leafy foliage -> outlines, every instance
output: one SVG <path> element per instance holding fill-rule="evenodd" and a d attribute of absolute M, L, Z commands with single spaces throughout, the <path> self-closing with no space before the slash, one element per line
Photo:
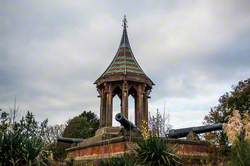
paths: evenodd
<path fill-rule="evenodd" d="M 208 115 L 204 119 L 206 124 L 221 123 L 225 123 L 227 122 L 229 117 L 233 110 L 239 110 L 239 111 L 242 116 L 245 112 L 250 113 L 250 78 L 248 79 L 243 81 L 239 81 L 237 85 L 232 87 L 232 91 L 230 92 L 225 93 L 224 95 L 220 97 L 219 102 L 219 103 L 216 107 L 212 108 Z M 227 145 L 228 142 L 225 133 L 221 132 L 216 132 L 215 138 L 215 142 L 220 143 L 218 144 L 223 144 Z"/>
<path fill-rule="evenodd" d="M 95 114 L 93 112 L 89 111 L 87 112 L 85 111 L 78 116 L 77 116 L 72 119 L 69 120 L 63 134 L 64 137 L 81 138 L 86 138 L 94 136 L 96 130 L 98 129 L 99 125 L 99 120 Z"/>
<path fill-rule="evenodd" d="M 232 147 L 231 162 L 229 163 L 233 166 L 249 166 L 250 162 L 250 141 L 245 139 L 243 134 L 240 134 L 234 143 Z"/>
<path fill-rule="evenodd" d="M 137 162 L 139 165 L 152 166 L 160 166 L 164 165 L 169 166 L 175 166 L 180 164 L 180 161 L 174 150 L 167 145 L 165 140 L 161 138 L 154 136 L 149 137 L 151 138 L 141 141 L 143 142 L 138 142 L 138 148 L 136 149 L 137 155 Z"/>
<path fill-rule="evenodd" d="M 39 124 L 35 119 L 32 113 L 28 112 L 25 117 L 20 120 L 20 122 L 16 122 L 12 119 L 9 121 L 2 121 L 1 126 L 6 126 L 4 130 L 1 130 L 0 135 L 0 165 L 48 165 L 48 153 L 45 147 L 45 142 L 43 141 L 44 131 L 47 125 L 47 120 L 46 120 Z"/>
<path fill-rule="evenodd" d="M 1 120 L 0 124 L 1 122 L 0 128 L 0 132 L 2 132 L 6 130 L 9 124 L 9 117 L 8 119 L 9 114 L 6 112 L 2 112 L 1 108 L 0 110 L 1 114 L 0 120 Z"/>
<path fill-rule="evenodd" d="M 224 130 L 227 135 L 228 139 L 232 146 L 231 147 L 231 161 L 228 163 L 234 166 L 245 166 L 250 164 L 250 155 L 249 157 L 250 151 L 250 116 L 246 113 L 241 117 L 238 110 L 234 110 L 227 123 L 224 127 Z"/>
<path fill-rule="evenodd" d="M 88 138 L 94 136 L 96 130 L 98 129 L 99 125 L 99 120 L 96 115 L 93 112 L 89 111 L 83 111 L 80 115 L 73 118 L 68 121 L 66 126 L 62 134 L 63 137 L 76 138 Z M 54 158 L 58 160 L 63 160 L 66 156 L 66 154 L 65 149 L 70 147 L 70 145 L 65 143 L 58 142 L 58 143 L 53 144 L 52 146 L 54 154 Z"/>

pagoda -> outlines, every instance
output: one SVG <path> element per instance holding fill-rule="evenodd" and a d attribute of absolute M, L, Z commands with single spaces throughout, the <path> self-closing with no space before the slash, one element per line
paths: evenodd
<path fill-rule="evenodd" d="M 134 57 L 129 41 L 127 31 L 127 21 L 125 16 L 123 22 L 123 32 L 120 44 L 117 52 L 111 63 L 105 71 L 95 82 L 100 98 L 100 126 L 93 137 L 84 139 L 74 138 L 59 138 L 58 141 L 71 144 L 71 147 L 66 149 L 68 159 L 73 159 L 78 164 L 85 164 L 100 165 L 100 161 L 114 158 L 118 158 L 126 154 L 134 155 L 137 147 L 137 143 L 144 140 L 142 133 L 145 126 L 141 126 L 143 121 L 148 122 L 148 103 L 149 95 L 154 84 L 150 78 L 145 74 Z M 203 161 L 209 159 L 212 153 L 211 149 L 217 151 L 216 147 L 211 145 L 206 142 L 198 139 L 197 134 L 221 129 L 221 125 L 216 124 L 211 126 L 206 126 L 186 128 L 174 130 L 170 130 L 166 136 L 160 138 L 170 146 L 175 148 L 177 154 L 190 162 L 190 165 L 196 165 L 197 158 Z M 116 119 L 122 126 L 112 127 L 113 101 L 113 97 L 117 95 L 119 96 L 121 103 L 120 113 L 116 114 Z M 135 102 L 135 124 L 134 124 L 128 120 L 128 98 L 130 94 L 133 97 Z M 179 139 L 177 138 L 187 137 L 187 139 Z"/>
<path fill-rule="evenodd" d="M 135 125 L 140 128 L 143 120 L 148 122 L 148 101 L 149 95 L 154 84 L 150 78 L 146 75 L 136 60 L 131 48 L 128 37 L 127 30 L 127 23 L 126 16 L 124 16 L 123 23 L 123 32 L 120 44 L 117 53 L 108 67 L 105 71 L 95 82 L 100 99 L 100 127 L 112 127 L 113 102 L 113 97 L 117 95 L 121 102 L 121 108 L 120 112 L 128 119 L 128 98 L 130 94 L 134 99 L 135 105 Z"/>

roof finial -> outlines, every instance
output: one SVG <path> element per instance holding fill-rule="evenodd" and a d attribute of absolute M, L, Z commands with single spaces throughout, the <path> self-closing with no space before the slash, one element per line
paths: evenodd
<path fill-rule="evenodd" d="M 123 21 L 123 25 L 121 25 L 125 28 L 129 27 L 127 26 L 127 22 L 126 15 L 124 15 Z"/>

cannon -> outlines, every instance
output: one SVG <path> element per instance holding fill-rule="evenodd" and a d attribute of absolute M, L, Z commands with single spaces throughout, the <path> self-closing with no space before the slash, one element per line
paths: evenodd
<path fill-rule="evenodd" d="M 136 125 L 135 125 L 126 118 L 122 113 L 118 113 L 117 115 L 116 113 L 115 119 L 123 126 L 125 130 L 129 131 L 133 131 L 140 132 L 140 131 L 137 127 Z"/>
<path fill-rule="evenodd" d="M 75 143 L 75 144 L 79 143 L 84 139 L 76 138 L 70 138 L 62 137 L 58 137 L 57 140 L 59 142 L 67 143 L 71 144 Z"/>
<path fill-rule="evenodd" d="M 222 130 L 223 128 L 223 124 L 222 124 L 218 123 L 220 124 L 215 124 L 203 126 L 193 127 L 177 129 L 173 129 L 169 131 L 169 132 L 166 136 L 166 137 L 171 138 L 180 138 L 185 137 L 191 132 L 196 133 L 194 134 L 199 134 L 213 131 Z"/>

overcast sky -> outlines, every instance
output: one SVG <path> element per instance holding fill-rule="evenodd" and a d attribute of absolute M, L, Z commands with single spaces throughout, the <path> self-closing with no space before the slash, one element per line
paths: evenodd
<path fill-rule="evenodd" d="M 0 0 L 0 108 L 7 110 L 13 105 L 15 96 L 21 111 L 29 110 L 33 112 L 40 121 L 48 117 L 50 124 L 63 123 L 74 116 L 79 114 L 84 110 L 91 110 L 99 115 L 99 100 L 94 82 L 106 68 L 112 60 L 118 48 L 122 32 L 122 17 L 126 13 L 128 21 L 128 34 L 133 52 L 137 60 L 144 71 L 156 84 L 153 88 L 149 105 L 149 109 L 153 114 L 158 107 L 161 112 L 165 109 L 170 115 L 170 123 L 176 128 L 188 126 L 196 126 L 201 124 L 205 115 L 209 112 L 210 108 L 218 104 L 218 98 L 240 80 L 250 77 L 250 1 L 246 0 L 203 0 L 197 1 L 193 0 L 177 1 L 168 0 L 156 1 L 89 1 L 77 0 L 71 1 L 65 0 L 17 1 Z"/>

